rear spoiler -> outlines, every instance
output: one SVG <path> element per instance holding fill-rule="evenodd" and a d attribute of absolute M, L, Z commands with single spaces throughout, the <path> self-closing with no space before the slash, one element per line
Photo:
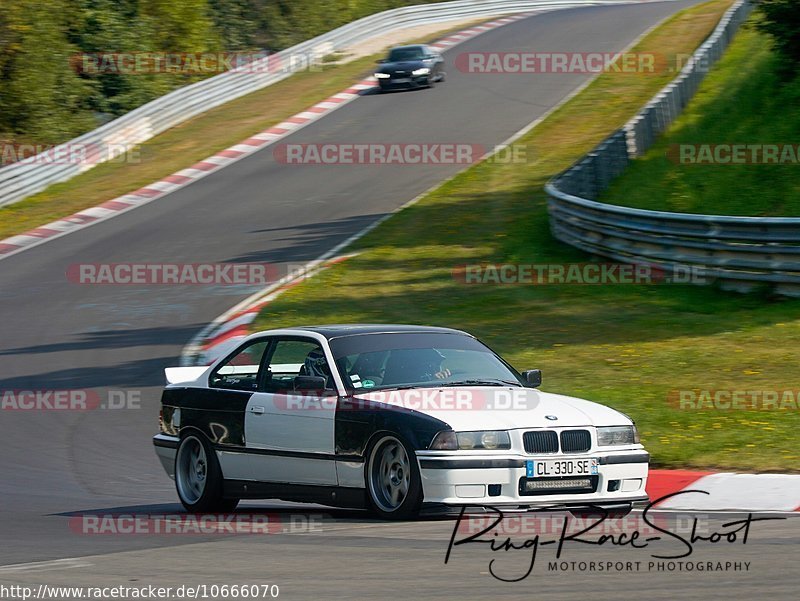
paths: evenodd
<path fill-rule="evenodd" d="M 165 375 L 168 384 L 175 384 L 192 382 L 198 379 L 208 368 L 208 366 L 192 366 L 188 367 L 175 367 L 165 368 Z"/>

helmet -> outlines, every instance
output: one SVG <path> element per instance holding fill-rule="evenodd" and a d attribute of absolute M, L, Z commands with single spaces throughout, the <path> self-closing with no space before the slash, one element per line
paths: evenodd
<path fill-rule="evenodd" d="M 416 350 L 414 354 L 416 361 L 418 361 L 420 365 L 423 365 L 433 373 L 438 372 L 441 368 L 442 363 L 446 358 L 442 353 L 435 349 L 430 348 Z"/>
<path fill-rule="evenodd" d="M 321 348 L 317 348 L 309 352 L 304 361 L 304 367 L 305 375 L 312 376 L 322 377 L 326 378 L 326 384 L 331 374 L 330 369 L 328 365 L 327 360 Z"/>

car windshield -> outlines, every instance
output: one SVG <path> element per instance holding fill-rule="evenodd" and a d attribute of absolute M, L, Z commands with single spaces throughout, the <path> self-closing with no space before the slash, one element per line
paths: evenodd
<path fill-rule="evenodd" d="M 388 62 L 395 62 L 419 60 L 423 58 L 425 54 L 422 47 L 410 47 L 406 48 L 396 48 L 391 50 L 388 57 Z"/>
<path fill-rule="evenodd" d="M 444 333 L 382 333 L 348 336 L 330 340 L 337 367 L 347 388 L 352 391 L 464 385 L 477 386 L 506 385 L 523 386 L 521 376 L 489 349 L 473 338 L 465 335 Z"/>

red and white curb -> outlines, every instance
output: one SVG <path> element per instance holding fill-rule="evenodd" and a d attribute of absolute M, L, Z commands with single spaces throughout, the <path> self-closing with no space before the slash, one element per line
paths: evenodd
<path fill-rule="evenodd" d="M 18 235 L 0 240 L 0 260 L 51 240 L 90 226 L 159 199 L 268 146 L 358 98 L 365 91 L 375 87 L 375 77 L 369 77 L 287 119 L 280 123 L 252 136 L 193 165 L 137 190 Z M 444 51 L 485 32 L 547 10 L 536 10 L 500 18 L 450 35 L 432 44 L 434 48 Z"/>
<path fill-rule="evenodd" d="M 790 474 L 761 474 L 719 473 L 679 470 L 650 470 L 647 486 L 647 491 L 652 501 L 670 494 L 685 491 L 703 491 L 708 494 L 697 492 L 688 492 L 665 500 L 655 505 L 659 509 L 707 511 L 741 510 L 750 511 L 800 512 L 800 475 Z"/>

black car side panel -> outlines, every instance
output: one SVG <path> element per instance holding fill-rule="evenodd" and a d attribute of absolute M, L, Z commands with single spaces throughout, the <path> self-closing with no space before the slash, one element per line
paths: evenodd
<path fill-rule="evenodd" d="M 216 445 L 241 447 L 245 446 L 244 433 L 245 409 L 253 392 L 218 389 L 190 388 L 167 388 L 162 395 L 163 415 L 165 430 L 177 432 L 186 428 L 195 428 L 201 431 Z M 173 426 L 174 408 L 181 408 L 180 429 Z"/>
<path fill-rule="evenodd" d="M 427 449 L 438 431 L 451 429 L 446 422 L 413 410 L 347 397 L 338 399 L 335 420 L 335 452 L 337 456 L 364 457 L 368 445 L 377 432 L 394 432 L 403 437 L 415 450 Z M 192 388 L 167 388 L 162 395 L 163 415 L 165 430 L 177 433 L 186 428 L 196 428 L 205 434 L 215 445 L 245 447 L 244 428 L 245 410 L 252 393 L 244 391 Z M 175 428 L 172 423 L 175 408 L 181 409 L 180 428 Z"/>
<path fill-rule="evenodd" d="M 399 434 L 411 445 L 413 450 L 427 449 L 438 431 L 451 429 L 448 424 L 438 419 L 413 410 L 347 397 L 339 398 L 335 420 L 335 453 L 339 455 L 364 457 L 371 439 L 377 432 L 393 432 Z"/>

